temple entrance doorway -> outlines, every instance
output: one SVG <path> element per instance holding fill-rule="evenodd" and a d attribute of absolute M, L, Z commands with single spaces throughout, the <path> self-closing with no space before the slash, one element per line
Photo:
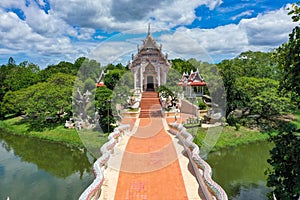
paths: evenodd
<path fill-rule="evenodd" d="M 147 76 L 147 80 L 146 91 L 154 91 L 154 81 L 153 76 Z"/>

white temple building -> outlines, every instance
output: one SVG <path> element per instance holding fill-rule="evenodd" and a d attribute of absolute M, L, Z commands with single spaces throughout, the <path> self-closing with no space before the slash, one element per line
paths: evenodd
<path fill-rule="evenodd" d="M 132 60 L 129 64 L 129 69 L 133 72 L 134 76 L 134 89 L 141 92 L 146 91 L 156 91 L 157 87 L 166 83 L 167 74 L 172 64 L 168 60 L 168 55 L 162 53 L 162 44 L 158 45 L 155 40 L 152 36 L 150 29 L 150 25 L 149 24 L 147 37 L 143 40 L 143 44 L 141 47 L 137 46 L 138 52 L 136 55 L 132 55 Z"/>

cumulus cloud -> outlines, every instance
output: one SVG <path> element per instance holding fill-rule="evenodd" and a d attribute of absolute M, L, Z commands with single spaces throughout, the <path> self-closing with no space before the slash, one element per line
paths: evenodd
<path fill-rule="evenodd" d="M 112 1 L 111 10 L 111 14 L 117 21 L 122 22 L 132 21 L 136 21 L 147 18 L 149 14 L 150 13 L 166 4 L 171 4 L 173 0 L 154 0 L 150 1 L 130 0 L 114 0 Z"/>
<path fill-rule="evenodd" d="M 110 63 L 122 63 L 126 64 L 130 59 L 130 57 L 132 53 L 136 53 L 137 49 L 136 48 L 136 44 L 131 42 L 121 41 L 105 41 L 107 42 L 103 42 L 100 44 L 90 52 L 89 57 L 98 61 L 103 65 L 106 65 Z"/>
<path fill-rule="evenodd" d="M 170 35 L 164 35 L 160 38 L 166 49 L 172 49 L 173 53 L 180 56 L 184 58 L 188 58 L 192 57 L 206 61 L 212 61 L 211 59 L 216 55 L 220 54 L 227 55 L 235 54 L 244 50 L 247 45 L 247 38 L 245 33 L 236 25 L 231 24 L 231 25 L 222 26 L 214 29 L 202 29 L 196 28 L 192 29 L 182 28 L 178 29 L 174 34 Z"/>
<path fill-rule="evenodd" d="M 72 27 L 71 26 L 67 24 L 61 19 L 55 16 L 51 11 L 47 14 L 43 10 L 39 9 L 37 5 L 33 4 L 29 6 L 24 8 L 24 12 L 26 17 L 26 22 L 33 30 L 33 31 L 37 33 L 45 36 L 50 37 L 61 35 L 68 33 L 72 31 Z"/>
<path fill-rule="evenodd" d="M 245 11 L 239 14 L 232 17 L 230 18 L 233 20 L 235 20 L 242 17 L 247 16 L 251 16 L 254 11 L 255 10 L 249 10 Z"/>
<path fill-rule="evenodd" d="M 82 43 L 70 40 L 70 38 L 76 38 L 80 41 L 91 40 L 95 30 L 90 28 L 74 28 L 56 15 L 51 10 L 47 13 L 38 6 L 45 6 L 45 1 L 40 0 L 38 2 L 27 0 L 27 2 L 19 0 L 18 1 L 4 0 L 0 2 L 0 49 L 1 55 L 0 59 L 4 60 L 8 57 L 20 54 L 27 57 L 31 57 L 34 61 L 38 57 L 44 58 L 37 61 L 40 64 L 48 64 L 51 60 L 53 61 L 57 59 L 73 59 L 79 56 L 86 55 L 95 44 L 90 44 L 86 45 Z M 24 13 L 25 19 L 19 18 L 16 11 L 7 11 L 5 7 L 8 7 L 18 9 Z"/>
<path fill-rule="evenodd" d="M 43 63 L 53 62 L 65 59 L 70 61 L 80 56 L 85 56 L 91 52 L 91 56 L 102 63 L 117 62 L 124 62 L 130 59 L 131 53 L 136 53 L 136 45 L 141 43 L 140 38 L 133 39 L 129 37 L 123 40 L 113 41 L 107 41 L 99 48 L 94 49 L 97 44 L 94 39 L 103 40 L 106 36 L 97 35 L 95 30 L 101 30 L 108 33 L 115 31 L 123 31 L 125 35 L 135 33 L 146 33 L 147 22 L 151 22 L 152 30 L 164 30 L 177 27 L 174 32 L 163 31 L 156 37 L 163 46 L 164 52 L 169 52 L 170 55 L 179 56 L 186 58 L 194 57 L 203 60 L 209 61 L 210 56 L 218 60 L 229 56 L 234 57 L 243 51 L 252 50 L 269 50 L 276 47 L 287 40 L 288 34 L 295 25 L 291 21 L 284 8 L 266 13 L 260 14 L 256 18 L 242 19 L 239 24 L 231 24 L 210 29 L 192 28 L 185 28 L 185 25 L 189 25 L 198 18 L 195 14 L 195 8 L 205 4 L 211 10 L 222 4 L 222 0 L 155 0 L 149 1 L 127 0 L 74 0 L 70 1 L 52 0 L 0 0 L 0 55 L 10 55 L 21 53 L 36 58 L 40 57 Z M 231 18 L 235 19 L 251 15 L 253 11 L 249 9 Z M 7 11 L 7 8 L 16 8 L 24 13 L 25 19 L 20 18 L 15 11 Z M 42 10 L 49 2 L 50 10 Z M 122 58 L 123 54 L 126 59 Z"/>
<path fill-rule="evenodd" d="M 288 35 L 291 31 L 295 24 L 291 22 L 290 16 L 287 15 L 287 10 L 283 8 L 276 11 L 272 11 L 265 14 L 259 14 L 256 18 L 246 19 L 242 19 L 240 23 L 240 27 L 246 32 L 249 44 L 249 45 L 260 46 L 277 46 L 286 41 Z"/>
<path fill-rule="evenodd" d="M 195 9 L 201 5 L 206 5 L 212 10 L 223 2 L 220 0 L 195 0 L 191 1 L 187 0 L 155 0 L 149 1 L 127 0 L 88 0 L 84 1 L 80 0 L 67 1 L 53 0 L 49 0 L 49 1 L 54 12 L 68 23 L 73 25 L 75 24 L 82 27 L 86 27 L 100 29 L 108 31 L 121 30 L 128 30 L 134 27 L 140 27 L 146 23 L 151 21 L 155 26 L 166 27 L 173 27 L 179 25 L 186 25 L 192 23 L 195 18 Z"/>
<path fill-rule="evenodd" d="M 174 33 L 161 36 L 162 42 L 166 48 L 171 49 L 176 54 L 186 58 L 195 57 L 195 58 L 203 56 L 203 52 L 207 51 L 207 54 L 218 61 L 227 57 L 235 57 L 241 52 L 250 50 L 255 51 L 268 51 L 274 49 L 284 42 L 288 40 L 288 35 L 296 24 L 291 21 L 286 10 L 282 8 L 282 9 L 258 15 L 257 17 L 249 19 L 244 19 L 238 24 L 231 24 L 217 27 L 213 29 L 205 29 L 195 28 L 191 29 L 185 28 L 179 28 Z"/>
<path fill-rule="evenodd" d="M 1 0 L 0 3 L 0 7 L 5 8 L 19 8 L 23 7 L 24 4 L 25 6 L 25 0 Z"/>

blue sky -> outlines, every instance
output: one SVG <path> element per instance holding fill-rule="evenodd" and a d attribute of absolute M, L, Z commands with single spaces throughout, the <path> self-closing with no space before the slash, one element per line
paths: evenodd
<path fill-rule="evenodd" d="M 111 62 L 122 62 L 126 64 L 132 53 L 136 53 L 136 47 L 146 35 L 148 23 L 151 23 L 153 34 L 159 43 L 163 43 L 163 51 L 169 54 L 170 58 L 179 57 L 187 59 L 191 57 L 216 63 L 224 59 L 232 59 L 244 51 L 269 51 L 277 47 L 288 39 L 288 34 L 296 24 L 291 22 L 286 10 L 288 6 L 297 1 L 271 0 L 171 0 L 83 0 L 0 0 L 0 64 L 6 64 L 9 57 L 13 57 L 18 63 L 26 60 L 38 64 L 42 68 L 63 60 L 72 62 L 80 56 L 84 56 L 96 59 L 104 65 Z"/>

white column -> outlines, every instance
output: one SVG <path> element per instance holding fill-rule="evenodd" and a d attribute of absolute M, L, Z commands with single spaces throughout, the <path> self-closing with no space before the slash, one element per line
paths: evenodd
<path fill-rule="evenodd" d="M 137 76 L 137 71 L 134 71 L 134 90 L 136 90 Z"/>
<path fill-rule="evenodd" d="M 140 82 L 141 92 L 143 92 L 143 77 L 142 66 L 140 66 Z"/>
<path fill-rule="evenodd" d="M 164 70 L 162 74 L 163 75 L 163 79 L 162 83 L 165 84 L 166 84 L 166 72 Z"/>
<path fill-rule="evenodd" d="M 158 86 L 162 85 L 161 84 L 160 75 L 160 67 L 158 67 Z"/>

